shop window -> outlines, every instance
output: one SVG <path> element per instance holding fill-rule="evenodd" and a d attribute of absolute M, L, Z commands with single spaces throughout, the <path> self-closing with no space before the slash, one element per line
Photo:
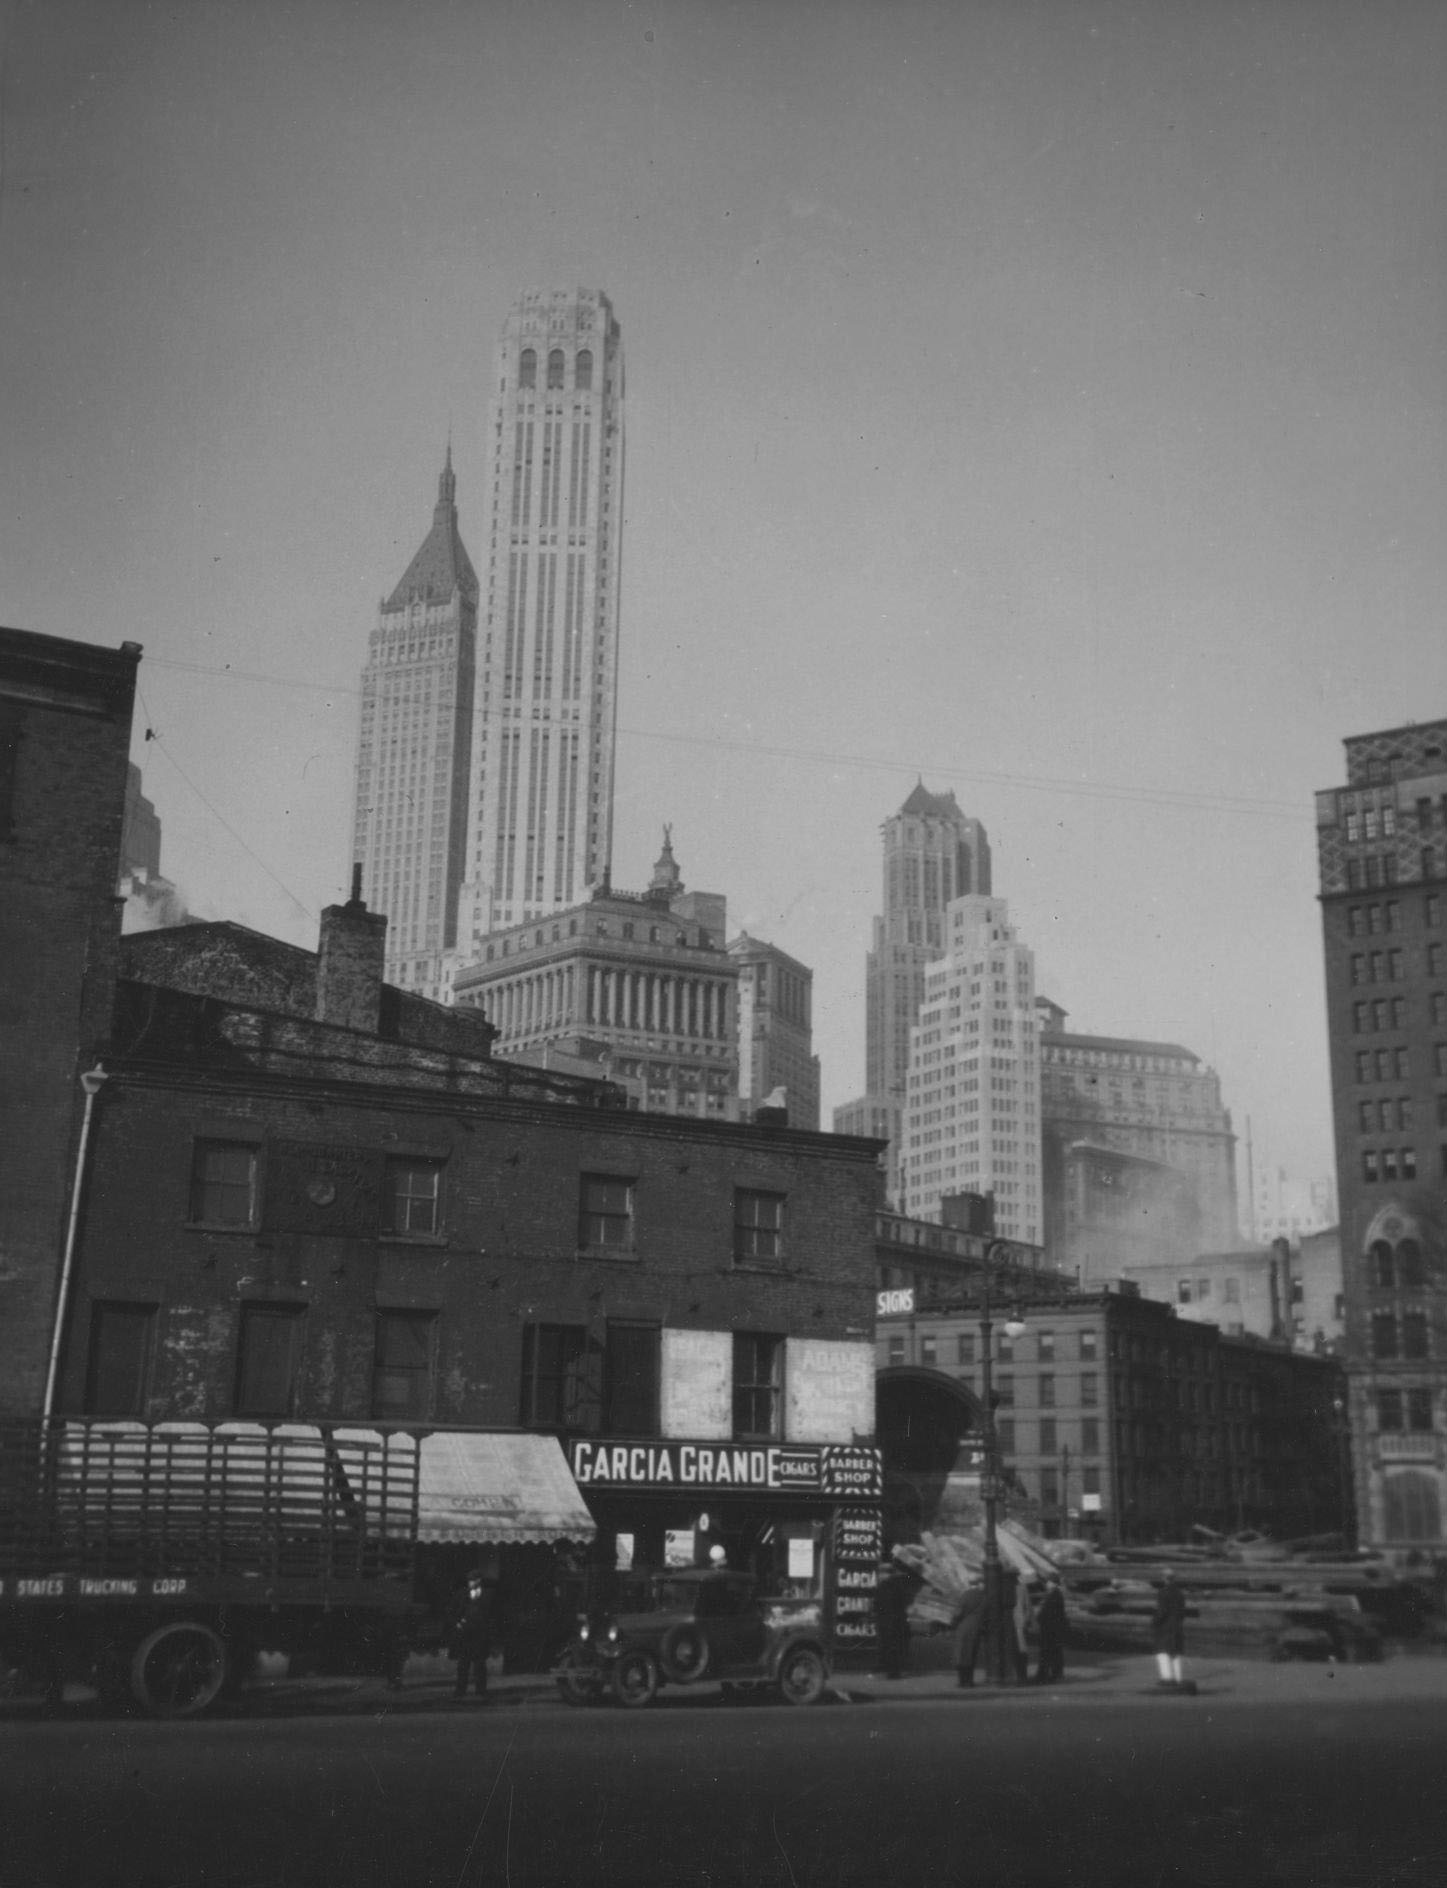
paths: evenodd
<path fill-rule="evenodd" d="M 397 1237 L 434 1237 L 441 1231 L 441 1187 L 443 1163 L 438 1159 L 397 1156 L 387 1158 L 384 1185 L 383 1231 Z"/>
<path fill-rule="evenodd" d="M 586 1328 L 580 1325 L 531 1324 L 524 1327 L 520 1422 L 524 1428 L 595 1433 L 598 1428 L 597 1360 L 589 1348 Z"/>
<path fill-rule="evenodd" d="M 579 1244 L 583 1247 L 611 1250 L 627 1250 L 632 1248 L 634 1240 L 634 1199 L 636 1182 L 630 1178 L 602 1175 L 583 1175 L 580 1184 Z"/>
<path fill-rule="evenodd" d="M 661 1333 L 658 1324 L 624 1321 L 608 1322 L 604 1362 L 604 1433 L 610 1435 L 657 1436 L 660 1424 Z"/>
<path fill-rule="evenodd" d="M 137 1418 L 145 1413 L 153 1353 L 158 1307 L 153 1304 L 97 1302 L 92 1309 L 84 1408 L 89 1415 Z"/>
<path fill-rule="evenodd" d="M 782 1261 L 784 1249 L 784 1221 L 785 1195 L 737 1188 L 734 1193 L 734 1259 L 741 1264 L 776 1265 Z"/>
<path fill-rule="evenodd" d="M 254 1144 L 216 1140 L 200 1140 L 194 1147 L 189 1218 L 199 1224 L 236 1229 L 253 1228 L 256 1218 L 257 1148 Z"/>
<path fill-rule="evenodd" d="M 243 1417 L 288 1416 L 294 1412 L 301 1356 L 305 1313 L 301 1306 L 288 1305 L 243 1304 L 240 1314 L 235 1413 Z"/>
<path fill-rule="evenodd" d="M 783 1366 L 785 1341 L 782 1336 L 748 1332 L 735 1332 L 733 1340 L 733 1427 L 736 1438 L 776 1439 L 782 1436 Z"/>
<path fill-rule="evenodd" d="M 380 1420 L 419 1421 L 431 1418 L 433 1410 L 437 1317 L 432 1311 L 378 1311 L 375 1319 L 372 1415 Z"/>

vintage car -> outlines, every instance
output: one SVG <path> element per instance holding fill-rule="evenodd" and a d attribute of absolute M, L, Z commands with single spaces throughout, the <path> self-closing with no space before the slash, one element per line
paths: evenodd
<path fill-rule="evenodd" d="M 716 1679 L 729 1688 L 773 1686 L 790 1704 L 811 1705 L 822 1697 L 830 1673 L 827 1642 L 818 1601 L 761 1596 L 748 1575 L 719 1570 L 683 1570 L 655 1575 L 649 1583 L 643 1608 L 583 1621 L 555 1670 L 560 1690 L 569 1703 L 580 1704 L 607 1698 L 632 1709 L 650 1704 L 663 1683 L 685 1685 Z"/>

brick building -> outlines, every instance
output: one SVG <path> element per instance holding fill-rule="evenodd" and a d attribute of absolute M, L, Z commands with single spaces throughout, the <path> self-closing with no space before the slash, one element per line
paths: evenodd
<path fill-rule="evenodd" d="M 1340 1255 L 1358 1509 L 1363 1540 L 1405 1552 L 1441 1549 L 1447 1508 L 1447 719 L 1351 737 L 1345 742 L 1347 782 L 1316 795 L 1319 870 L 1340 1228 Z"/>
<path fill-rule="evenodd" d="M 1342 1453 L 1342 1378 L 1335 1360 L 1302 1354 L 1175 1316 L 1173 1308 L 1122 1289 L 1075 1291 L 1038 1264 L 1025 1263 L 993 1275 L 993 1384 L 1002 1454 L 1030 1515 L 1048 1537 L 1086 1533 L 1108 1544 L 1184 1539 L 1195 1522 L 1228 1532 L 1250 1525 L 1283 1537 L 1345 1528 L 1349 1505 Z M 881 1214 L 877 1226 L 881 1313 L 876 1338 L 881 1440 L 888 1471 L 902 1415 L 926 1428 L 947 1401 L 957 1420 L 939 1430 L 951 1452 L 964 1435 L 966 1454 L 919 1468 L 915 1497 L 924 1513 L 979 1443 L 981 1427 L 980 1276 L 984 1247 L 973 1235 Z M 1011 1342 L 1002 1320 L 1018 1309 L 1026 1329 Z"/>
<path fill-rule="evenodd" d="M 39 1410 L 44 1394 L 52 1313 L 68 1215 L 71 1166 L 86 1107 L 78 1076 L 93 1065 L 107 1034 L 121 916 L 114 896 L 119 875 L 133 698 L 140 645 L 108 649 L 0 628 L 0 1060 L 8 1074 L 0 1086 L 0 1144 L 3 1148 L 3 1215 L 0 1219 L 0 1363 L 0 1414 Z"/>

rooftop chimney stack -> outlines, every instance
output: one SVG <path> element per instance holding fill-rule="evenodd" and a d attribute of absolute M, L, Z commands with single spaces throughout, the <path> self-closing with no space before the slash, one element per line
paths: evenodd
<path fill-rule="evenodd" d="M 328 907 L 321 914 L 314 1017 L 319 1021 L 372 1034 L 378 1033 L 387 922 L 385 914 L 370 914 L 361 897 L 361 864 L 353 867 L 352 894 L 348 904 Z"/>

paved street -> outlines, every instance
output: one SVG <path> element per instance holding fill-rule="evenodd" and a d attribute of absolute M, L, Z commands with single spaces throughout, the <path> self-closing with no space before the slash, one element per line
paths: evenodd
<path fill-rule="evenodd" d="M 568 1710 L 535 1684 L 506 1687 L 485 1705 L 454 1707 L 436 1682 L 412 1686 L 395 1708 L 376 1686 L 298 1688 L 232 1718 L 182 1725 L 107 1720 L 76 1709 L 57 1723 L 22 1715 L 0 1726 L 0 1880 L 29 1888 L 113 1882 L 131 1888 L 465 1887 L 481 1884 L 663 1883 L 702 1888 L 732 1884 L 985 1883 L 1225 1888 L 1287 1883 L 1316 1888 L 1438 1888 L 1447 1877 L 1447 1813 L 1440 1781 L 1447 1661 L 1401 1658 L 1378 1668 L 1201 1663 L 1198 1698 L 1157 1698 L 1143 1661 L 1078 1668 L 1059 1692 L 954 1693 L 939 1673 L 902 1681 L 843 1680 L 839 1701 L 801 1712 L 773 1703 L 722 1704 L 716 1694 L 669 1692 L 652 1711 Z"/>

